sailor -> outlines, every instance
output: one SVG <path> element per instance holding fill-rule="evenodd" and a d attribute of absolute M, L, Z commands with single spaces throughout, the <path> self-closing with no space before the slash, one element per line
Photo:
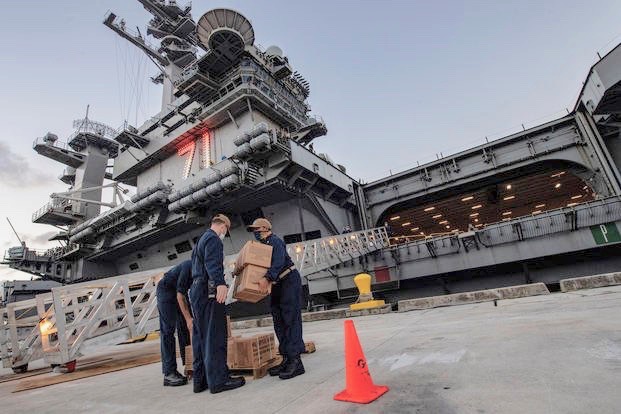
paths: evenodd
<path fill-rule="evenodd" d="M 386 221 L 384 222 L 384 226 L 386 230 L 386 232 L 388 237 L 392 237 L 392 228 L 388 222 Z"/>
<path fill-rule="evenodd" d="M 160 322 L 160 337 L 162 368 L 164 376 L 163 386 L 178 386 L 187 384 L 187 378 L 180 374 L 177 369 L 175 338 L 175 329 L 177 333 L 182 361 L 185 365 L 185 347 L 190 344 L 190 336 L 188 328 L 192 327 L 192 318 L 186 300 L 187 293 L 192 282 L 191 273 L 191 260 L 186 260 L 170 269 L 159 282 L 156 289 L 157 304 Z"/>
<path fill-rule="evenodd" d="M 271 311 L 273 319 L 274 330 L 279 341 L 279 352 L 284 357 L 281 364 L 270 369 L 269 374 L 284 380 L 306 373 L 300 357 L 305 350 L 302 334 L 301 299 L 301 278 L 286 250 L 285 242 L 271 232 L 272 227 L 270 222 L 264 218 L 258 218 L 246 229 L 253 232 L 256 240 L 273 247 L 271 265 L 265 276 L 259 283 L 259 289 L 266 293 L 270 284 L 272 284 L 271 297 Z"/>
<path fill-rule="evenodd" d="M 244 385 L 245 381 L 243 377 L 230 377 L 227 365 L 227 331 L 225 301 L 227 296 L 228 289 L 224 279 L 224 267 L 223 240 L 230 228 L 231 222 L 225 215 L 219 214 L 212 218 L 210 229 L 203 234 L 192 252 L 192 275 L 193 281 L 190 293 L 190 299 L 194 316 L 193 331 L 193 384 L 195 393 L 201 392 L 209 388 L 211 393 L 217 393 L 238 388 Z"/>

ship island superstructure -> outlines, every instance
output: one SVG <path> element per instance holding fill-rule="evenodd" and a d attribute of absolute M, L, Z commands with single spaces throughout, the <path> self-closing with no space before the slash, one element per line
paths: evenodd
<path fill-rule="evenodd" d="M 66 165 L 60 179 L 69 186 L 68 192 L 51 194 L 51 200 L 33 215 L 33 222 L 57 226 L 63 246 L 38 253 L 23 245 L 9 250 L 4 261 L 14 268 L 66 284 L 170 266 L 188 258 L 213 213 L 222 211 L 234 219 L 230 235 L 225 242 L 225 254 L 235 254 L 249 238 L 244 227 L 258 217 L 267 217 L 295 254 L 304 251 L 307 270 L 305 280 L 310 302 L 347 298 L 353 287 L 352 276 L 363 271 L 373 274 L 374 286 L 394 292 L 413 280 L 423 281 L 419 293 L 448 293 L 476 287 L 537 282 L 555 283 L 559 278 L 589 274 L 593 265 L 602 270 L 615 268 L 621 261 L 611 251 L 621 240 L 618 229 L 621 218 L 621 147 L 619 143 L 621 74 L 621 48 L 617 47 L 592 66 L 575 107 L 566 116 L 368 184 L 352 179 L 344 167 L 312 149 L 313 140 L 328 133 L 322 118 L 312 115 L 308 102 L 310 84 L 276 45 L 263 49 L 256 44 L 254 28 L 246 17 L 230 9 L 213 9 L 194 21 L 190 6 L 183 7 L 172 1 L 138 0 L 152 16 L 145 35 L 129 30 L 124 20 L 109 12 L 103 23 L 145 53 L 160 70 L 151 80 L 163 84 L 162 111 L 141 125 L 112 128 L 87 117 L 74 122 L 76 132 L 63 143 L 51 132 L 34 141 L 35 152 Z M 332 237 L 349 230 L 366 231 L 380 228 L 384 233 L 351 253 L 357 234 L 347 242 Z M 113 201 L 102 202 L 102 189 L 112 188 Z M 586 258 L 579 265 L 571 262 L 579 252 Z M 127 198 L 127 187 L 134 187 L 136 194 Z"/>
<path fill-rule="evenodd" d="M 224 211 L 233 217 L 231 236 L 225 247 L 228 253 L 237 252 L 247 238 L 243 227 L 259 216 L 267 217 L 292 241 L 338 233 L 341 228 L 354 223 L 354 182 L 341 166 L 333 164 L 326 155 L 313 153 L 308 146 L 315 138 L 326 134 L 326 126 L 320 118 L 312 117 L 306 99 L 310 92 L 309 83 L 293 68 L 277 46 L 262 50 L 254 44 L 254 30 L 246 18 L 233 10 L 217 9 L 206 13 L 195 24 L 188 8 L 180 8 L 176 4 L 145 0 L 140 2 L 154 15 L 146 32 L 160 42 L 159 48 L 148 44 L 141 35 L 131 33 L 112 12 L 106 18 L 104 24 L 148 54 L 161 67 L 161 73 L 153 79 L 164 84 L 162 111 L 138 128 L 127 124 L 117 130 L 86 118 L 75 122 L 76 132 L 63 144 L 51 132 L 35 141 L 34 148 L 38 153 L 67 165 L 61 179 L 71 187 L 67 193 L 52 194 L 50 202 L 33 214 L 33 222 L 63 227 L 56 238 L 66 241 L 66 247 L 45 252 L 51 260 L 41 269 L 42 260 L 34 260 L 29 270 L 65 282 L 71 282 L 170 265 L 187 257 L 193 244 L 205 229 L 206 220 L 213 211 Z M 101 202 L 101 192 L 106 186 L 114 188 L 114 203 Z M 137 194 L 125 199 L 123 185 L 134 186 Z M 106 168 L 113 159 L 113 172 Z M 101 213 L 101 206 L 111 207 Z M 104 179 L 114 180 L 105 186 Z"/>

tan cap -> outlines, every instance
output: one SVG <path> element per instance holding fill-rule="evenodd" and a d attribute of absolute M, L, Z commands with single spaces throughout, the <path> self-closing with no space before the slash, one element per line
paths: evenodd
<path fill-rule="evenodd" d="M 247 231 L 252 231 L 257 228 L 264 227 L 271 231 L 272 227 L 271 224 L 267 219 L 263 218 L 259 218 L 255 220 L 254 221 L 251 225 L 247 226 Z"/>
<path fill-rule="evenodd" d="M 226 215 L 222 214 L 216 214 L 212 219 L 212 224 L 215 220 L 219 220 L 224 222 L 227 226 L 229 229 L 231 226 L 231 222 L 229 218 Z"/>

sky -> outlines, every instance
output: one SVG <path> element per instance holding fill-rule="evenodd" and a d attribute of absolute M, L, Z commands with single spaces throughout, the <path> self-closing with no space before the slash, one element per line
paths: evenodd
<path fill-rule="evenodd" d="M 315 140 L 315 152 L 327 152 L 334 161 L 347 167 L 349 175 L 367 182 L 455 152 L 483 143 L 486 137 L 493 139 L 555 118 L 572 109 L 591 64 L 621 41 L 621 1 L 607 0 L 586 2 L 573 0 L 515 1 L 314 0 L 310 1 L 264 0 L 192 1 L 194 20 L 212 8 L 225 7 L 240 11 L 254 24 L 256 42 L 262 46 L 279 45 L 293 67 L 308 79 L 312 88 L 309 100 L 314 114 L 321 116 L 328 126 L 328 135 Z M 46 240 L 55 232 L 53 227 L 31 223 L 31 214 L 47 202 L 50 193 L 66 191 L 66 185 L 56 179 L 65 166 L 34 153 L 31 142 L 51 130 L 63 141 L 73 132 L 72 121 L 82 117 L 90 104 L 89 117 L 116 128 L 126 120 L 137 126 L 160 110 L 161 89 L 147 80 L 158 71 L 144 55 L 101 24 L 109 9 L 126 20 L 128 27 L 139 26 L 143 34 L 150 16 L 136 0 L 27 0 L 4 3 L 0 38 L 4 39 L 0 63 L 0 192 L 0 252 L 19 243 L 4 217 L 8 217 L 30 249 L 55 246 Z M 25 274 L 0 267 L 0 279 L 31 278 Z"/>

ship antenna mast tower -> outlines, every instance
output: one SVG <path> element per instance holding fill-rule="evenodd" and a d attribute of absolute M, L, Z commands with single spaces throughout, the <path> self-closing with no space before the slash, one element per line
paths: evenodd
<path fill-rule="evenodd" d="M 157 67 L 161 73 L 151 78 L 156 83 L 162 83 L 164 87 L 162 102 L 162 110 L 174 100 L 173 88 L 173 78 L 179 74 L 181 70 L 196 60 L 197 43 L 194 32 L 197 26 L 190 15 L 191 5 L 182 8 L 177 5 L 176 1 L 138 0 L 153 17 L 147 28 L 147 33 L 160 41 L 159 48 L 147 42 L 137 26 L 136 33 L 127 29 L 124 18 L 117 22 L 117 16 L 112 12 L 108 13 L 103 23 L 121 37 L 142 50 Z"/>

